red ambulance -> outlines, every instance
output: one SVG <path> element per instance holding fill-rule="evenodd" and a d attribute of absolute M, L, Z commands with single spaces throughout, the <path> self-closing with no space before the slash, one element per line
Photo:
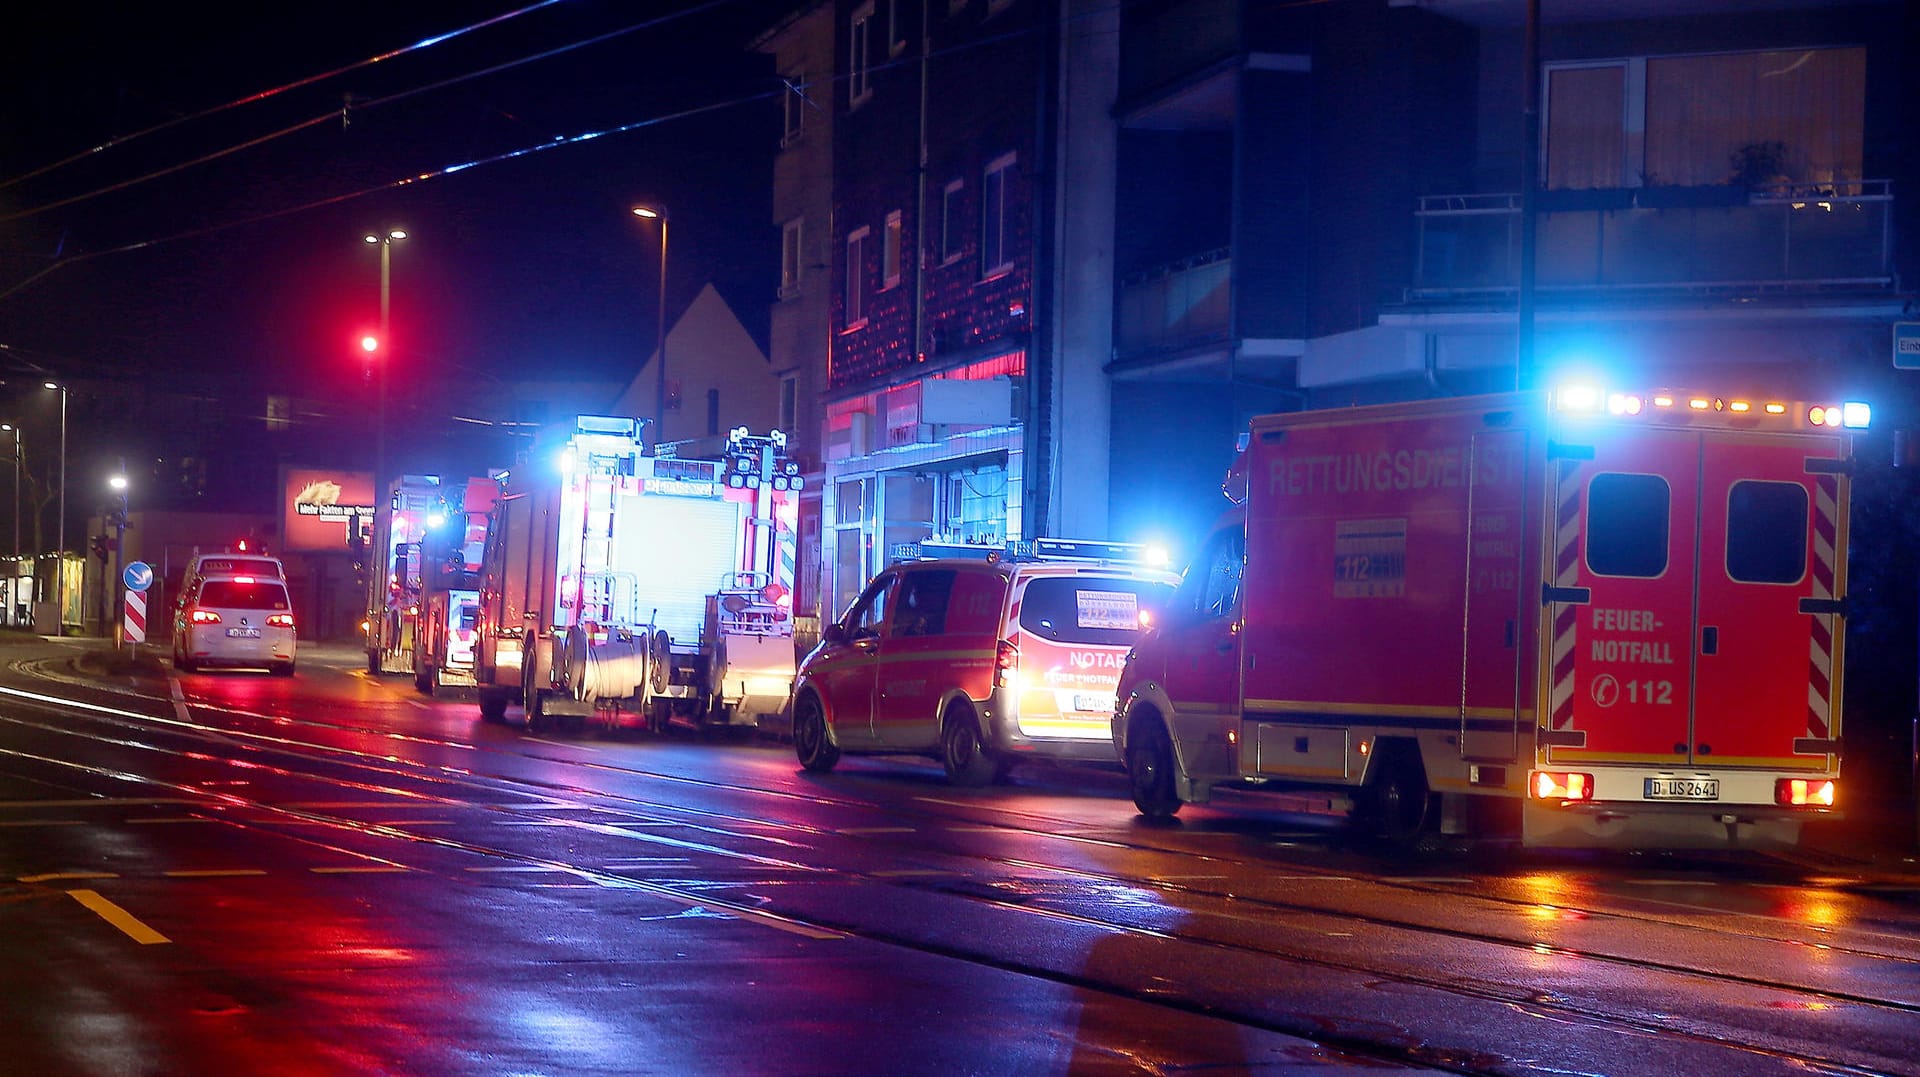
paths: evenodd
<path fill-rule="evenodd" d="M 1851 437 L 1869 421 L 1867 407 L 1678 393 L 1633 394 L 1569 389 L 1256 417 L 1227 489 L 1236 506 L 1206 541 L 1159 626 L 1138 643 L 1124 672 L 1111 732 L 1143 814 L 1166 817 L 1223 783 L 1323 787 L 1391 840 L 1518 827 L 1531 846 L 1694 848 L 1795 844 L 1803 823 L 1835 817 L 1840 806 L 1840 698 Z"/>

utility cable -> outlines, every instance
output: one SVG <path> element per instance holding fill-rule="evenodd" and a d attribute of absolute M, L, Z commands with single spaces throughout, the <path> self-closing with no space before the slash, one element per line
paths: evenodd
<path fill-rule="evenodd" d="M 527 6 L 334 69 L 305 77 L 283 85 L 259 92 L 195 113 L 170 119 L 131 134 L 113 138 L 99 145 L 4 181 L 0 181 L 0 191 L 135 140 L 193 121 L 215 115 L 319 82 L 432 47 L 465 35 L 556 4 L 563 0 L 538 0 Z"/>

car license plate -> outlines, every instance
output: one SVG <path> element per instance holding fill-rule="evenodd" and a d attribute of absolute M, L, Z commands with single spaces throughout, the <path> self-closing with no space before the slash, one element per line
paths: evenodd
<path fill-rule="evenodd" d="M 1074 695 L 1074 708 L 1077 712 L 1088 713 L 1111 714 L 1115 708 L 1115 697 L 1111 695 L 1081 693 Z"/>
<path fill-rule="evenodd" d="M 246 627 L 248 628 L 227 628 L 226 635 L 231 638 L 261 638 L 261 630 L 258 628 Z"/>
<path fill-rule="evenodd" d="M 1651 800 L 1718 800 L 1719 779 L 1702 778 L 1651 777 L 1645 779 L 1645 798 Z"/>

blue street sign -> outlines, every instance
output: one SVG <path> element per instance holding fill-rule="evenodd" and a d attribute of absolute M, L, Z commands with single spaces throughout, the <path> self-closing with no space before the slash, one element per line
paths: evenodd
<path fill-rule="evenodd" d="M 128 564 L 123 573 L 123 580 L 127 589 L 138 592 L 144 592 L 149 588 L 153 580 L 153 571 L 150 565 L 143 562 L 136 561 Z"/>
<path fill-rule="evenodd" d="M 1893 325 L 1894 343 L 1893 366 L 1898 369 L 1920 369 L 1920 322 L 1900 322 Z"/>

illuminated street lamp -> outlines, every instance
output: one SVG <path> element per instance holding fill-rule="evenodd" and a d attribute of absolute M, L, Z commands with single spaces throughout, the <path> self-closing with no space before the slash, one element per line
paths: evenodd
<path fill-rule="evenodd" d="M 666 365 L 665 342 L 666 337 L 665 314 L 669 214 L 664 206 L 642 204 L 632 207 L 631 211 L 635 216 L 659 222 L 660 241 L 659 245 L 660 255 L 656 336 L 656 396 L 654 418 L 656 447 L 661 441 L 664 428 L 664 415 L 666 403 Z"/>
<path fill-rule="evenodd" d="M 128 495 L 129 483 L 125 471 L 124 457 L 120 462 L 120 470 L 108 478 L 108 485 L 119 497 L 119 509 L 115 517 L 114 574 L 110 587 L 120 601 L 109 608 L 109 619 L 111 619 L 111 610 L 121 608 L 124 604 L 125 537 L 128 514 Z"/>
<path fill-rule="evenodd" d="M 380 489 L 384 462 L 386 427 L 387 367 L 391 361 L 390 336 L 390 253 L 393 244 L 409 237 L 404 229 L 391 228 L 382 233 L 368 233 L 363 238 L 365 243 L 378 246 L 380 250 L 380 320 L 378 338 L 362 337 L 361 345 L 371 364 L 375 359 L 375 352 L 386 347 L 385 355 L 381 355 L 376 413 L 376 453 L 374 471 L 374 483 L 376 491 Z"/>

